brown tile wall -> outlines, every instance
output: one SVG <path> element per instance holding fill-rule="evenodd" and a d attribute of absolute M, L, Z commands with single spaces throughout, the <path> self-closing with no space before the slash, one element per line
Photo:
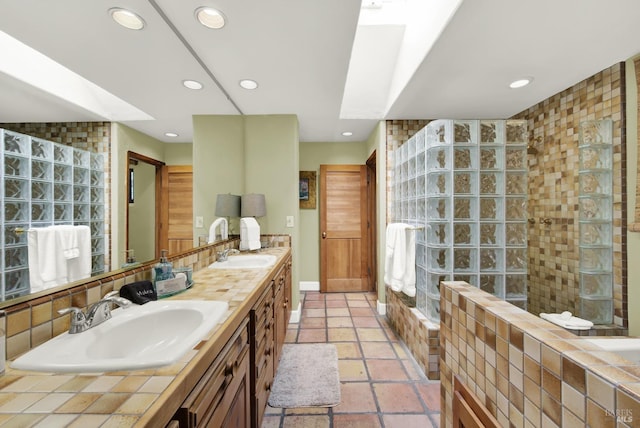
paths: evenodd
<path fill-rule="evenodd" d="M 386 305 L 387 311 L 386 315 L 391 327 L 402 339 L 419 365 L 430 380 L 438 380 L 440 376 L 439 367 L 439 325 L 434 325 L 428 321 L 426 317 L 422 314 L 414 307 L 409 307 L 403 299 L 404 293 L 398 293 L 386 286 Z"/>
<path fill-rule="evenodd" d="M 441 373 L 441 427 L 452 427 L 452 379 L 457 374 L 503 426 L 529 427 L 636 427 L 640 418 L 640 366 L 604 351 L 567 331 L 463 282 L 444 282 L 441 287 L 440 369 Z"/>
<path fill-rule="evenodd" d="M 25 301 L 4 308 L 7 317 L 0 319 L 0 326 L 6 333 L 6 345 L 7 359 L 12 359 L 34 347 L 68 330 L 70 322 L 70 315 L 58 315 L 57 310 L 72 306 L 84 309 L 98 301 L 108 292 L 120 289 L 123 285 L 138 281 L 151 279 L 151 268 L 154 263 L 150 262 L 131 269 L 115 271 L 105 275 L 91 278 L 85 282 L 59 292 Z M 199 247 L 168 258 L 174 267 L 190 267 L 195 271 L 205 268 L 216 260 L 217 252 L 227 248 L 239 248 L 239 238 L 233 238 L 223 242 Z M 291 239 L 290 235 L 263 235 L 260 240 L 271 243 L 271 247 L 291 247 Z"/>
<path fill-rule="evenodd" d="M 558 313 L 567 310 L 580 315 L 579 288 L 579 236 L 578 207 L 579 186 L 578 175 L 579 159 L 578 143 L 580 122 L 587 120 L 613 119 L 614 181 L 613 233 L 614 241 L 614 324 L 625 329 L 628 325 L 626 278 L 626 172 L 624 104 L 625 100 L 624 63 L 618 63 L 512 117 L 527 120 L 532 144 L 538 151 L 538 155 L 529 155 L 529 216 L 536 222 L 529 225 L 529 277 L 528 310 L 536 315 L 541 312 Z M 540 218 L 551 219 L 551 225 L 541 224 Z"/>

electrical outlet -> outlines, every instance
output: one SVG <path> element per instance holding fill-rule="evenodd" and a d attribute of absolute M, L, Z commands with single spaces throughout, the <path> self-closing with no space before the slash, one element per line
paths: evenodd
<path fill-rule="evenodd" d="M 286 219 L 286 227 L 291 228 L 295 227 L 294 226 L 294 217 L 292 216 L 287 216 Z"/>
<path fill-rule="evenodd" d="M 203 221 L 203 217 L 201 216 L 196 216 L 196 225 L 194 225 L 198 228 L 203 228 L 204 226 Z"/>

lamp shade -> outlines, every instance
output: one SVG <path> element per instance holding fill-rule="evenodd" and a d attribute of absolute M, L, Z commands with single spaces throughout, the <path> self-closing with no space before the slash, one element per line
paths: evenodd
<path fill-rule="evenodd" d="M 248 194 L 242 196 L 241 205 L 241 217 L 262 217 L 266 215 L 266 203 L 264 194 Z"/>
<path fill-rule="evenodd" d="M 240 203 L 241 199 L 239 195 L 223 194 L 217 194 L 216 204 L 215 215 L 219 217 L 240 217 Z"/>

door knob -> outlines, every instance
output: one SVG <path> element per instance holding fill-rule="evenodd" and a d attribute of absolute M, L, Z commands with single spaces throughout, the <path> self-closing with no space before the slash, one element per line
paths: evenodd
<path fill-rule="evenodd" d="M 325 239 L 326 237 L 326 232 L 322 232 L 322 238 Z"/>

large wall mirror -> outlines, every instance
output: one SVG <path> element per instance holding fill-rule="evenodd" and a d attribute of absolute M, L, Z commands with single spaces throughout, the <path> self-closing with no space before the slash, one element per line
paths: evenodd
<path fill-rule="evenodd" d="M 163 161 L 130 150 L 120 157 L 114 157 L 110 132 L 111 124 L 106 122 L 95 123 L 0 124 L 0 128 L 41 140 L 47 139 L 58 145 L 68 145 L 98 156 L 104 162 L 102 175 L 88 174 L 87 189 L 90 197 L 100 201 L 101 206 L 96 208 L 87 203 L 86 212 L 80 208 L 71 206 L 69 223 L 74 222 L 74 216 L 82 216 L 82 223 L 102 232 L 102 240 L 92 239 L 92 245 L 100 250 L 99 258 L 94 257 L 93 264 L 99 268 L 92 269 L 91 278 L 96 279 L 109 276 L 119 269 L 127 259 L 123 249 L 133 249 L 137 261 L 143 263 L 158 258 L 161 249 L 167 249 L 170 256 L 194 247 L 192 215 L 192 166 L 167 166 Z M 26 248 L 17 252 L 17 243 L 23 241 L 26 246 L 26 233 L 12 242 L 7 235 L 3 247 L 9 247 L 9 253 L 3 249 L 3 257 L 16 253 L 19 261 L 14 265 L 3 269 L 2 274 L 8 283 L 15 284 L 17 265 L 26 275 L 22 289 L 17 292 L 3 294 L 0 299 L 0 308 L 64 290 L 87 279 L 56 285 L 46 289 L 33 292 L 29 285 L 29 268 Z M 64 186 L 46 185 L 45 181 L 62 170 L 53 159 L 42 179 L 37 177 L 32 180 L 30 168 L 24 170 L 25 192 L 21 196 L 29 208 L 42 198 L 32 191 L 30 179 L 37 186 L 51 187 L 51 217 L 66 215 L 62 210 L 64 204 L 58 202 L 67 198 L 59 193 Z M 111 199 L 112 188 L 125 182 L 127 191 L 120 190 L 116 207 Z M 74 174 L 68 177 L 69 198 L 73 198 L 74 186 Z M 112 157 L 126 160 L 120 168 L 113 168 Z M 117 230 L 124 231 L 124 237 L 115 249 Z M 1 174 L 6 177 L 8 165 L 5 157 Z M 32 223 L 32 227 L 47 226 L 47 221 Z M 3 230 L 16 231 L 15 225 L 7 225 Z M 124 221 L 118 219 L 122 218 L 114 210 L 125 212 Z M 26 160 L 27 164 L 40 162 L 37 156 L 33 160 Z M 22 181 L 21 172 L 17 171 L 18 178 L 17 182 Z M 124 177 L 114 177 L 115 173 Z"/>

